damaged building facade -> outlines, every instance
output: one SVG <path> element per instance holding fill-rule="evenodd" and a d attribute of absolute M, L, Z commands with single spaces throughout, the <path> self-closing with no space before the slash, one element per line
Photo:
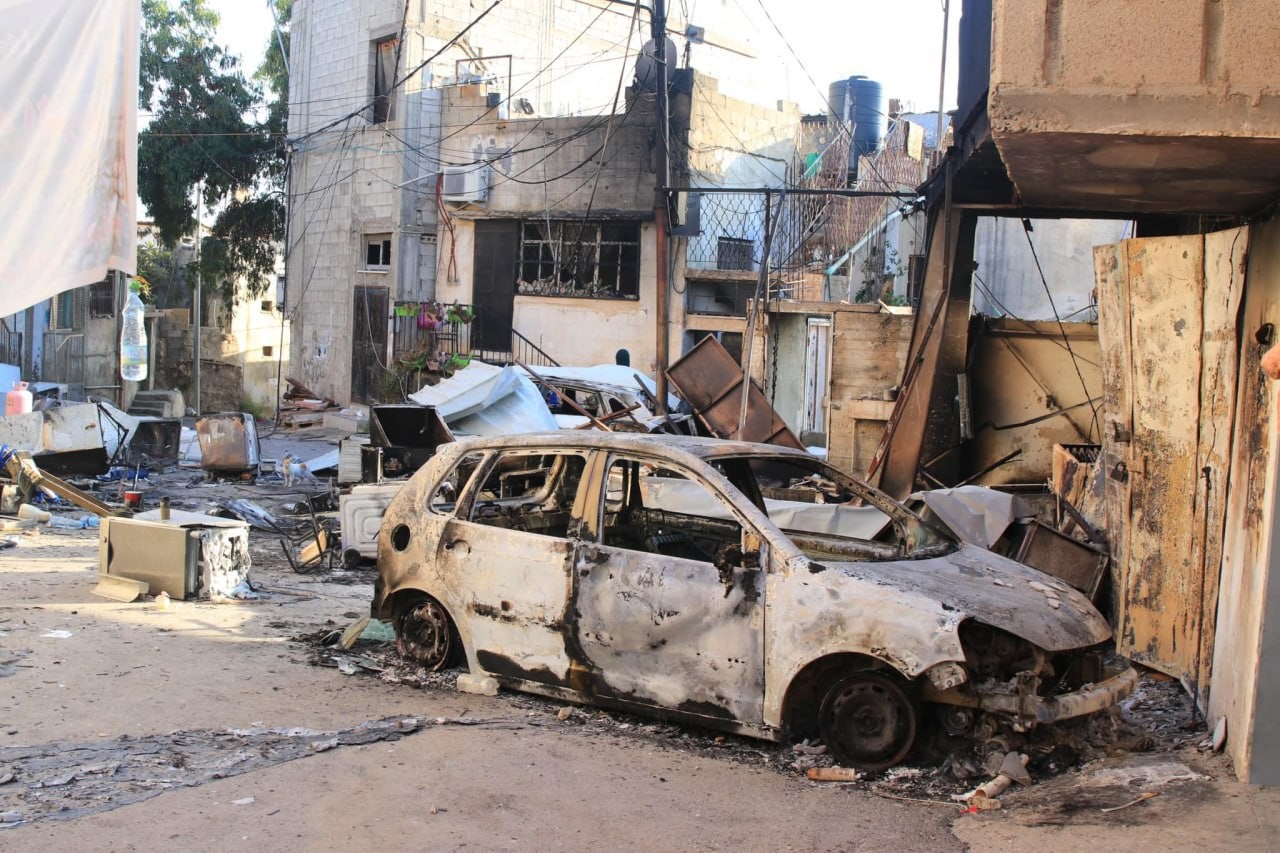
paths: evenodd
<path fill-rule="evenodd" d="M 923 485 L 1053 479 L 1063 498 L 1062 467 L 1076 471 L 1070 494 L 1091 540 L 1105 542 L 1111 554 L 1112 617 L 1118 652 L 1180 680 L 1225 742 L 1241 779 L 1270 785 L 1280 781 L 1280 736 L 1262 722 L 1274 716 L 1280 696 L 1271 686 L 1280 651 L 1271 626 L 1280 615 L 1280 586 L 1273 539 L 1277 476 L 1276 393 L 1261 358 L 1274 344 L 1279 288 L 1275 201 L 1280 192 L 1280 113 L 1275 96 L 1276 30 L 1257 27 L 1274 13 L 1262 2 L 1186 4 L 1064 2 L 1039 8 L 1005 0 L 967 0 L 961 24 L 961 74 L 954 144 L 923 190 L 929 212 L 928 261 L 905 348 L 901 381 L 868 471 L 888 493 L 901 496 Z M 1092 276 L 1071 283 L 1076 295 L 1096 291 L 1097 325 L 1076 323 L 1065 298 L 1047 322 L 973 322 L 973 306 L 983 298 L 973 269 L 981 222 L 995 216 L 1026 232 L 1027 221 L 1109 219 L 1134 224 L 1109 240 L 1094 236 Z M 1021 398 L 1009 375 L 1037 387 Z"/>
<path fill-rule="evenodd" d="M 765 213 L 759 202 L 716 218 L 709 202 L 701 220 L 723 224 L 724 233 L 695 229 L 672 235 L 671 290 L 690 299 L 673 298 L 660 332 L 654 203 L 661 163 L 652 58 L 641 53 L 646 30 L 625 7 L 595 2 L 506 4 L 450 42 L 475 14 L 466 4 L 410 5 L 370 0 L 355 4 L 308 0 L 294 6 L 290 130 L 293 141 L 290 205 L 288 309 L 299 381 L 340 402 L 385 399 L 384 377 L 396 360 L 433 346 L 502 361 L 518 358 L 533 364 L 613 362 L 617 349 L 627 349 L 637 370 L 654 369 L 660 334 L 677 354 L 703 334 L 729 335 L 740 346 L 747 300 L 754 288 Z M 792 104 L 756 105 L 724 93 L 715 78 L 682 67 L 671 74 L 671 185 L 720 188 L 778 186 L 795 173 L 801 115 Z M 750 88 L 745 57 L 706 56 L 709 68 L 734 70 L 737 89 Z M 687 196 L 671 209 L 676 226 L 689 216 Z M 447 309 L 465 305 L 461 323 Z"/>

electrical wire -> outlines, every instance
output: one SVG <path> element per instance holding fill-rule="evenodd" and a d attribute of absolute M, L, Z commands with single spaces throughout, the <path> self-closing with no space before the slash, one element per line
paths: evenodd
<path fill-rule="evenodd" d="M 1071 358 L 1072 363 L 1086 398 L 1091 398 L 1090 392 L 1079 365 L 1076 354 L 1071 346 L 1061 317 L 1057 309 L 1033 241 L 1031 235 L 1032 227 L 1029 219 L 1022 219 L 1024 234 L 1027 240 L 1038 273 L 1056 320 L 1064 344 Z M 1092 404 L 1093 422 L 1090 429 L 1090 438 L 1094 435 L 1094 430 L 1100 430 L 1100 414 L 1097 406 Z"/>
<path fill-rule="evenodd" d="M 501 4 L 504 0 L 496 0 L 431 55 L 401 77 L 394 81 L 387 91 L 380 97 L 387 97 L 415 74 L 437 58 L 461 39 Z M 300 143 L 334 127 L 351 118 L 357 117 L 375 104 L 378 98 L 376 97 L 358 108 L 318 128 L 292 140 L 294 144 Z"/>

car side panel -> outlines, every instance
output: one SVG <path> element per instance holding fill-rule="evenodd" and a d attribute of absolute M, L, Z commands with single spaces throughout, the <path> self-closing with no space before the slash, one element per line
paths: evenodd
<path fill-rule="evenodd" d="M 880 660 L 911 680 L 939 662 L 965 660 L 957 632 L 964 615 L 926 597 L 908 594 L 894 588 L 861 582 L 835 571 L 810 571 L 810 566 L 819 566 L 801 557 L 766 578 L 765 597 L 768 604 L 766 640 L 767 658 L 763 720 L 767 726 L 782 726 L 786 691 L 797 674 L 809 663 L 832 654 L 853 653 Z"/>

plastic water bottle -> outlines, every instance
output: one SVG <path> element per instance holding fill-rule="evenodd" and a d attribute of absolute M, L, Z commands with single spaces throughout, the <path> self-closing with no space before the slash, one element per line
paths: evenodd
<path fill-rule="evenodd" d="M 146 379 L 148 375 L 148 343 L 145 327 L 145 308 L 138 294 L 138 286 L 135 282 L 130 285 L 130 292 L 122 313 L 122 327 L 120 343 L 120 374 L 123 380 L 138 382 Z"/>

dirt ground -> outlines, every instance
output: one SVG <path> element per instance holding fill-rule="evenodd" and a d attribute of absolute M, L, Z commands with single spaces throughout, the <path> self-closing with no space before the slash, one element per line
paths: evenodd
<path fill-rule="evenodd" d="M 1244 851 L 1280 849 L 1280 792 L 1238 785 L 1223 759 L 1201 748 L 1206 735 L 1179 692 L 1154 685 L 1124 711 L 1149 732 L 1144 753 L 1114 749 L 1081 767 L 1055 775 L 1042 771 L 1033 786 L 1006 794 L 1002 810 L 967 814 L 948 797 L 966 784 L 917 767 L 854 783 L 812 783 L 802 776 L 811 751 L 710 733 L 503 692 L 492 699 L 455 691 L 456 672 L 428 677 L 398 663 L 390 644 L 366 639 L 346 654 L 318 642 L 367 614 L 373 574 L 368 570 L 294 574 L 268 537 L 253 533 L 253 580 L 263 597 L 241 603 L 118 603 L 92 595 L 97 563 L 96 532 L 45 529 L 8 535 L 17 543 L 0 556 L 0 848 L 25 850 L 276 849 L 513 849 L 958 850 L 1231 848 Z M 179 471 L 154 480 L 148 500 L 168 489 L 178 507 L 198 510 L 226 495 L 281 502 L 288 496 L 279 483 L 205 486 L 196 472 Z M 301 444 L 303 459 L 329 449 L 321 440 Z M 1119 811 L 1102 812 L 1151 792 L 1158 794 Z"/>

